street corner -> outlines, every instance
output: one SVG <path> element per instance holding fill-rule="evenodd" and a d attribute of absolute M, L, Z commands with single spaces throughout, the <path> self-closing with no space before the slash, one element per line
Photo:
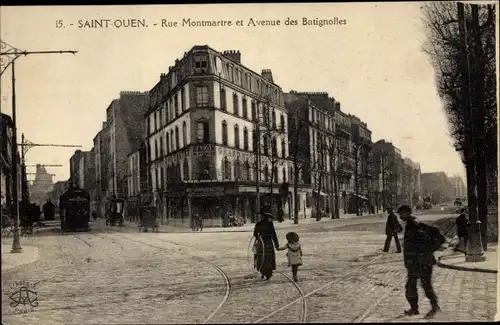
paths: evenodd
<path fill-rule="evenodd" d="M 466 256 L 463 252 L 454 252 L 450 254 L 443 255 L 439 258 L 438 263 L 438 267 L 462 271 L 489 273 L 498 274 L 498 245 L 496 245 L 489 247 L 488 251 L 484 252 L 483 256 L 485 260 L 473 262 L 467 261 Z"/>
<path fill-rule="evenodd" d="M 1 249 L 2 247 L 1 259 L 2 271 L 6 271 L 17 267 L 37 261 L 39 257 L 39 250 L 38 246 L 34 245 L 22 245 L 22 252 L 18 253 L 11 253 L 12 246 L 8 245 L 2 244 Z"/>

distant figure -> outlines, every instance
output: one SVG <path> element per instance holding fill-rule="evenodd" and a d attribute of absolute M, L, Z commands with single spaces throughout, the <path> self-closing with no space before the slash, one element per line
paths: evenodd
<path fill-rule="evenodd" d="M 459 242 L 455 248 L 454 251 L 466 252 L 467 243 L 468 239 L 468 230 L 469 222 L 466 213 L 466 209 L 462 208 L 459 215 L 456 219 L 457 235 L 459 238 Z"/>
<path fill-rule="evenodd" d="M 261 279 L 269 280 L 271 278 L 276 267 L 275 248 L 279 247 L 277 235 L 273 223 L 273 216 L 269 213 L 261 213 L 261 219 L 255 224 L 254 233 L 253 233 L 256 242 L 255 257 L 255 267 L 261 274 Z"/>
<path fill-rule="evenodd" d="M 291 266 L 294 281 L 297 282 L 298 280 L 298 267 L 302 265 L 302 251 L 301 246 L 299 242 L 299 237 L 297 233 L 293 232 L 289 232 L 286 236 L 287 242 L 288 243 L 283 246 L 277 248 L 278 251 L 284 250 L 288 250 L 287 252 L 288 266 Z"/>
<path fill-rule="evenodd" d="M 193 220 L 194 226 L 194 230 L 197 231 L 202 231 L 203 229 L 203 216 L 202 218 L 199 214 L 195 214 Z"/>
<path fill-rule="evenodd" d="M 389 213 L 386 224 L 385 233 L 386 231 L 386 239 L 383 250 L 385 252 L 389 252 L 390 244 L 393 237 L 396 245 L 397 253 L 401 253 L 401 246 L 398 234 L 403 230 L 401 225 L 398 220 L 397 216 L 393 212 L 393 208 L 387 208 L 387 212 Z"/>
<path fill-rule="evenodd" d="M 445 241 L 438 228 L 417 221 L 415 217 L 411 215 L 412 211 L 408 205 L 404 205 L 399 208 L 397 212 L 406 224 L 404 236 L 404 263 L 407 270 L 406 297 L 411 309 L 403 311 L 405 315 L 410 316 L 419 314 L 417 283 L 419 279 L 427 297 L 431 305 L 431 310 L 427 313 L 426 318 L 430 318 L 440 311 L 437 298 L 432 285 L 432 275 L 433 267 L 437 262 L 433 252 L 439 249 Z"/>
<path fill-rule="evenodd" d="M 44 219 L 47 220 L 54 220 L 55 212 L 55 207 L 53 203 L 48 199 L 41 209 L 43 209 Z"/>

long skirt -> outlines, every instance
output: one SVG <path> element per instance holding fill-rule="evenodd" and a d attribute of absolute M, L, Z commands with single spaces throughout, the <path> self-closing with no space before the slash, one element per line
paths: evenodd
<path fill-rule="evenodd" d="M 276 269 L 276 262 L 275 251 L 274 246 L 272 242 L 268 242 L 264 240 L 264 246 L 260 242 L 257 247 L 257 251 L 254 257 L 254 264 L 256 269 L 260 272 L 264 274 L 268 272 Z"/>

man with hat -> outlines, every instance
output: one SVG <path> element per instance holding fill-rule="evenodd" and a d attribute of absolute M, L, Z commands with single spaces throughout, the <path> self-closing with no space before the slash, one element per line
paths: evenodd
<path fill-rule="evenodd" d="M 398 233 L 402 231 L 402 227 L 398 220 L 397 216 L 393 213 L 393 209 L 390 207 L 387 208 L 388 216 L 385 229 L 386 239 L 383 250 L 385 252 L 389 252 L 390 244 L 393 237 L 396 245 L 397 253 L 401 253 L 401 246 L 399 238 Z"/>
<path fill-rule="evenodd" d="M 397 211 L 402 221 L 406 223 L 404 235 L 404 243 L 403 247 L 404 263 L 407 270 L 406 297 L 410 305 L 410 309 L 404 311 L 405 315 L 411 316 L 419 314 L 418 305 L 417 281 L 420 280 L 426 296 L 429 300 L 431 304 L 431 310 L 427 313 L 426 318 L 433 317 L 440 309 L 437 298 L 432 285 L 432 276 L 433 266 L 437 263 L 433 253 L 446 241 L 437 228 L 418 221 L 412 214 L 412 209 L 407 205 L 402 205 Z"/>

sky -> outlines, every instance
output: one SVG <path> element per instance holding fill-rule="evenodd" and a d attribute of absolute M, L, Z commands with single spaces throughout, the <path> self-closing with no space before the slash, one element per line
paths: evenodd
<path fill-rule="evenodd" d="M 166 73 L 174 61 L 195 45 L 208 45 L 218 51 L 237 50 L 241 52 L 242 64 L 259 73 L 263 69 L 271 69 L 275 82 L 284 90 L 326 92 L 340 102 L 344 112 L 356 115 L 367 123 L 372 132 L 372 140 L 387 139 L 400 149 L 403 155 L 421 164 L 422 172 L 444 171 L 450 176 L 458 174 L 465 178 L 464 167 L 449 135 L 447 120 L 436 90 L 434 71 L 422 49 L 425 40 L 420 8 L 421 2 L 401 3 L 272 4 L 111 6 L 37 7 L 0 7 L 0 34 L 3 41 L 19 49 L 28 51 L 77 50 L 77 54 L 32 55 L 18 58 L 15 65 L 18 141 L 22 133 L 32 143 L 81 145 L 83 150 L 90 150 L 95 136 L 105 119 L 105 111 L 112 100 L 119 97 L 120 90 L 148 91 L 158 82 L 161 73 Z M 64 167 L 48 167 L 49 173 L 56 174 L 54 181 L 68 180 L 69 174 L 69 159 L 77 148 L 51 147 L 33 147 L 26 155 L 27 164 L 62 164 Z M 1 76 L 1 112 L 11 115 L 12 110 L 12 75 L 9 67 Z M 180 27 L 183 18 L 194 20 L 232 20 L 232 27 Z M 304 19 L 345 19 L 346 24 L 324 26 L 302 25 Z M 94 19 L 110 19 L 110 28 L 79 28 L 79 22 Z M 130 19 L 146 19 L 147 28 L 116 27 L 115 20 L 124 22 Z M 247 26 L 250 18 L 257 20 L 280 20 L 280 26 Z M 177 21 L 178 27 L 162 27 L 162 20 Z M 299 22 L 293 26 L 284 24 L 287 18 Z M 243 20 L 243 26 L 235 26 L 237 20 Z M 61 20 L 65 28 L 56 28 Z"/>

